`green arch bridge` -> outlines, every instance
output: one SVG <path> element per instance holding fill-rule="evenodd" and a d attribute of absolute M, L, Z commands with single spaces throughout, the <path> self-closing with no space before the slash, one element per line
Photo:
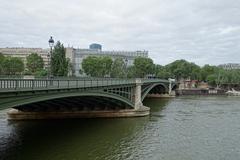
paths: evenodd
<path fill-rule="evenodd" d="M 163 94 L 171 94 L 172 90 L 176 89 L 177 85 L 175 82 L 167 80 L 157 79 L 122 79 L 100 78 L 63 79 L 6 79 L 2 78 L 0 81 L 0 109 L 14 108 L 15 110 L 9 112 L 9 117 L 13 119 L 32 119 L 55 118 L 60 118 L 60 115 L 64 115 L 63 117 L 71 118 L 82 117 L 116 117 L 139 116 L 149 115 L 149 107 L 143 106 L 142 101 L 149 95 L 153 95 L 155 96 Z"/>

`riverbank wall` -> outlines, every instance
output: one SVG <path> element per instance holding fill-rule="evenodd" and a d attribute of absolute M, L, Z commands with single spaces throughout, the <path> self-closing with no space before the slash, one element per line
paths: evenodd
<path fill-rule="evenodd" d="M 116 118 L 125 117 L 123 118 L 130 117 L 141 117 L 146 116 L 150 114 L 150 108 L 145 106 L 142 106 L 139 110 L 133 109 L 116 110 L 96 111 L 66 111 L 46 112 L 24 112 L 16 109 L 12 109 L 7 112 L 9 121 L 10 120 L 24 120 L 43 119 L 60 119 L 79 118 Z"/>
<path fill-rule="evenodd" d="M 209 94 L 209 96 L 214 95 L 226 95 L 226 91 L 221 89 L 202 89 L 194 88 L 192 89 L 178 89 L 176 90 L 176 94 L 177 96 L 190 95 L 204 95 L 208 96 Z"/>

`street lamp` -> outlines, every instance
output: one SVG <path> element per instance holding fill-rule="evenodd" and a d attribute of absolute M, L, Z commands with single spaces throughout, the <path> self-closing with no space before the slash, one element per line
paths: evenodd
<path fill-rule="evenodd" d="M 50 51 L 50 55 L 48 55 L 49 60 L 48 61 L 49 65 L 48 63 L 48 79 L 50 75 L 51 78 L 52 74 L 51 72 L 51 68 L 52 62 L 51 64 L 52 52 L 52 48 L 54 45 L 54 41 L 51 35 L 50 38 L 48 42 L 49 43 Z"/>

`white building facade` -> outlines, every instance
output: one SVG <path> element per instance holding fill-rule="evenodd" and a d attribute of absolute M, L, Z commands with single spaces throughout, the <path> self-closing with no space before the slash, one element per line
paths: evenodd
<path fill-rule="evenodd" d="M 240 63 L 229 63 L 225 64 L 222 64 L 218 66 L 220 67 L 227 70 L 238 69 L 240 69 Z"/>
<path fill-rule="evenodd" d="M 36 53 L 43 58 L 44 64 L 44 68 L 47 68 L 48 67 L 49 59 L 49 51 L 50 51 L 49 49 L 35 48 L 0 48 L 0 54 L 1 52 L 4 56 L 9 57 L 7 56 L 12 57 L 17 57 L 22 59 L 24 63 L 25 64 L 26 64 L 26 60 L 27 56 L 28 56 L 32 53 Z"/>

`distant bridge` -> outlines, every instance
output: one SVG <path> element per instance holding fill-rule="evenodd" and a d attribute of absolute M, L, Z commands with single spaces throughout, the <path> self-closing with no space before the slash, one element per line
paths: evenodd
<path fill-rule="evenodd" d="M 29 113 L 42 113 L 42 115 L 48 115 L 48 113 L 55 113 L 55 115 L 60 112 L 72 113 L 68 115 L 75 117 L 77 113 L 84 113 L 85 116 L 90 115 L 93 117 L 100 113 L 99 117 L 104 116 L 132 116 L 130 115 L 143 116 L 149 114 L 149 109 L 142 104 L 142 102 L 148 94 L 160 95 L 161 94 L 170 94 L 176 87 L 176 83 L 160 79 L 122 79 L 100 78 L 63 79 L 2 79 L 0 81 L 0 109 L 15 108 L 20 112 L 25 114 Z"/>

